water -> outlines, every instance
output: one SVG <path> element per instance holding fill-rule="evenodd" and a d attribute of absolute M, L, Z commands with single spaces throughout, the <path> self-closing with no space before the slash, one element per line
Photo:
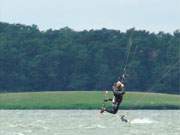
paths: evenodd
<path fill-rule="evenodd" d="M 119 113 L 115 115 L 107 114 L 100 114 L 98 110 L 88 111 L 90 110 L 0 110 L 0 135 L 180 135 L 180 110 L 129 110 L 119 111 Z M 120 118 L 122 114 L 127 116 L 129 123 L 122 122 Z"/>

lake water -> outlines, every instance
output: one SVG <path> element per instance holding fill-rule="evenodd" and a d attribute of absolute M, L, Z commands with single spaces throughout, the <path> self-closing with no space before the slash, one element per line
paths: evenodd
<path fill-rule="evenodd" d="M 114 115 L 108 114 L 109 113 L 100 114 L 98 110 L 0 110 L 0 135 L 180 135 L 180 110 L 123 110 L 119 110 L 118 114 Z M 129 121 L 128 123 L 122 122 L 120 118 L 122 115 L 126 115 Z"/>

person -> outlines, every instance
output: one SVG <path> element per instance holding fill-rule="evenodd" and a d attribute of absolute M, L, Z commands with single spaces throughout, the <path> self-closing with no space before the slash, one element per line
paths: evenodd
<path fill-rule="evenodd" d="M 105 112 L 105 111 L 110 113 L 115 114 L 118 112 L 119 105 L 120 105 L 123 99 L 123 95 L 125 94 L 124 88 L 124 84 L 119 80 L 117 82 L 113 84 L 112 88 L 114 96 L 113 99 L 109 98 L 110 99 L 105 99 L 104 102 L 112 101 L 112 106 L 111 108 L 107 108 L 103 107 L 102 108 L 100 112 L 101 113 Z"/>

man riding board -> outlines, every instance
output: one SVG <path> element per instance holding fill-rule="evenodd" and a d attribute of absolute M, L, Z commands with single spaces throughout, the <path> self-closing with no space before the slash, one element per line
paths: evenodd
<path fill-rule="evenodd" d="M 124 85 L 120 80 L 118 81 L 117 82 L 113 84 L 112 88 L 114 96 L 113 99 L 109 98 L 110 99 L 105 99 L 104 102 L 112 101 L 112 108 L 107 108 L 103 107 L 100 112 L 101 113 L 105 112 L 104 111 L 114 114 L 116 114 L 118 110 L 120 103 L 122 102 L 123 96 L 125 93 L 124 88 L 123 90 L 124 86 Z"/>

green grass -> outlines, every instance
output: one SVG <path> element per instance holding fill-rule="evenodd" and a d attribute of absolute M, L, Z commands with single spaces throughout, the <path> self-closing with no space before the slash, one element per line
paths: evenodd
<path fill-rule="evenodd" d="M 69 91 L 67 92 L 36 92 L 14 93 L 0 93 L 0 109 L 97 109 L 101 108 L 103 102 L 102 102 L 104 98 L 104 92 L 99 92 L 95 91 L 91 92 L 87 91 Z M 122 109 L 180 109 L 180 95 L 163 94 L 155 93 L 130 92 L 127 92 L 124 97 L 124 99 L 120 107 Z M 110 91 L 107 97 L 111 97 L 112 93 Z M 110 103 L 106 105 L 108 106 L 112 105 Z"/>

